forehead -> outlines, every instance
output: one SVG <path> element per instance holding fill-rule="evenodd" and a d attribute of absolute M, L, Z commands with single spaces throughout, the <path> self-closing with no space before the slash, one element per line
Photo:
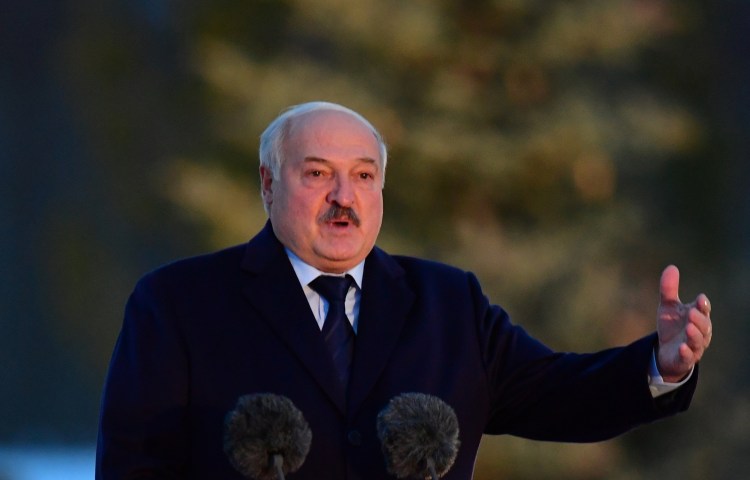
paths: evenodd
<path fill-rule="evenodd" d="M 381 163 L 378 141 L 370 128 L 358 118 L 345 112 L 321 110 L 307 113 L 293 119 L 289 123 L 286 137 L 287 153 L 297 158 L 311 156 L 334 160 L 338 158 L 369 158 Z"/>

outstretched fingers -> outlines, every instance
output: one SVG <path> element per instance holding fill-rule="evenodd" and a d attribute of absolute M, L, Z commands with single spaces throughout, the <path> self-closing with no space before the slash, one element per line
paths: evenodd
<path fill-rule="evenodd" d="M 688 338 L 693 338 L 696 344 L 704 349 L 708 347 L 711 341 L 712 335 L 712 322 L 710 317 L 711 305 L 706 295 L 700 293 L 689 312 L 687 330 Z"/>
<path fill-rule="evenodd" d="M 673 264 L 664 269 L 660 282 L 660 302 L 657 318 L 657 330 L 659 337 L 659 345 L 658 366 L 664 377 L 670 381 L 684 377 L 695 364 L 700 361 L 705 351 L 710 346 L 712 335 L 711 304 L 707 296 L 703 294 L 698 295 L 692 303 L 684 304 L 680 301 L 678 293 L 680 276 L 679 271 Z"/>

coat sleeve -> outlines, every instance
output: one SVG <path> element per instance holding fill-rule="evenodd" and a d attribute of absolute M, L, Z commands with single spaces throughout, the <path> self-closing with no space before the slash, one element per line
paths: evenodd
<path fill-rule="evenodd" d="M 189 362 L 184 340 L 180 332 L 177 315 L 172 311 L 166 288 L 159 283 L 158 275 L 150 274 L 139 282 L 127 303 L 123 325 L 114 350 L 105 384 L 101 407 L 96 462 L 96 479 L 101 480 L 158 478 L 163 479 L 180 478 L 184 476 L 189 438 L 186 420 L 188 392 Z"/>
<path fill-rule="evenodd" d="M 512 324 L 506 312 L 496 305 L 491 305 L 482 293 L 475 277 L 470 274 L 469 279 L 477 317 L 478 334 L 490 392 L 490 417 L 484 433 L 493 434 L 509 434 L 539 440 L 574 442 L 601 441 L 623 433 L 639 425 L 687 410 L 696 385 L 697 369 L 689 382 L 675 391 L 656 399 L 652 398 L 648 385 L 648 375 L 652 352 L 656 341 L 656 334 L 649 335 L 625 347 L 608 349 L 596 353 L 582 354 L 554 352 L 530 336 L 521 328 Z"/>

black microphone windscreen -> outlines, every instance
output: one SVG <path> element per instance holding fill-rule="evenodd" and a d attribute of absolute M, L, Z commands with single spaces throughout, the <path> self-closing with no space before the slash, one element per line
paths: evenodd
<path fill-rule="evenodd" d="M 434 462 L 435 471 L 442 477 L 453 465 L 460 445 L 458 420 L 453 409 L 443 401 L 435 396 L 419 393 L 404 393 L 392 399 L 386 407 L 377 417 L 377 433 L 381 442 L 388 472 L 399 478 L 408 478 L 413 477 L 430 478 L 429 460 Z"/>
<path fill-rule="evenodd" d="M 309 451 L 312 435 L 306 420 L 290 399 L 280 395 L 264 393 L 246 395 L 239 398 L 235 409 L 227 414 L 225 422 L 224 439 L 224 450 L 234 468 L 244 476 L 258 480 L 276 480 L 276 474 L 270 457 L 279 454 L 283 457 L 283 473 L 294 472 L 302 465 Z"/>

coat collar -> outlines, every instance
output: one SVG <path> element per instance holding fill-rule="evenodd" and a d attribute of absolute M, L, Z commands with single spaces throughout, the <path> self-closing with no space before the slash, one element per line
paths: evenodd
<path fill-rule="evenodd" d="M 406 283 L 404 272 L 395 260 L 377 247 L 372 250 L 365 261 L 358 329 L 348 397 L 336 379 L 333 366 L 320 331 L 314 320 L 307 301 L 282 245 L 274 235 L 271 223 L 267 222 L 264 228 L 249 243 L 242 261 L 242 269 L 247 273 L 243 291 L 244 296 L 260 313 L 263 319 L 301 362 L 342 413 L 354 414 L 365 399 L 380 376 L 399 338 L 414 295 Z"/>

